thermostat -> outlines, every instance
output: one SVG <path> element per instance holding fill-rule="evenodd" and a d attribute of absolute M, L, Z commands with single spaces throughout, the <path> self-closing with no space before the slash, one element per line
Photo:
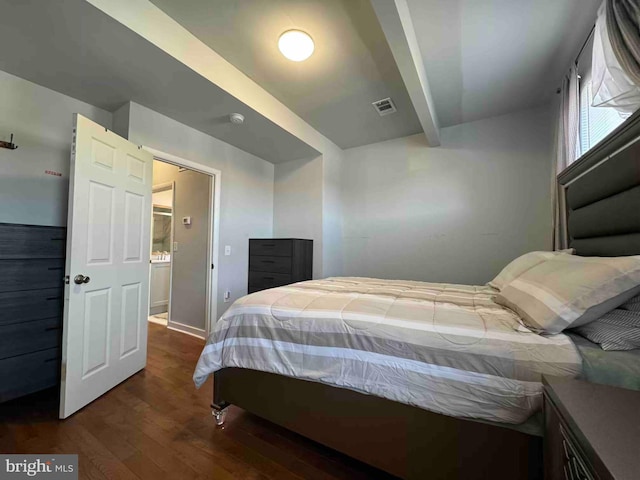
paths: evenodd
<path fill-rule="evenodd" d="M 185 225 L 191 225 L 191 217 L 189 216 L 182 218 L 182 224 Z"/>

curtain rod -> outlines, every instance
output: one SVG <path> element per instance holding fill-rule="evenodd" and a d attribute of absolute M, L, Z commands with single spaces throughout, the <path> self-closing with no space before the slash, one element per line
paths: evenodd
<path fill-rule="evenodd" d="M 576 58 L 574 63 L 577 65 L 580 58 L 586 46 L 593 35 L 595 31 L 595 24 L 594 24 L 591 29 L 587 37 L 582 45 Z"/>
<path fill-rule="evenodd" d="M 573 63 L 577 66 L 580 58 L 586 46 L 595 32 L 595 27 L 596 25 L 594 24 L 591 29 L 588 35 L 582 45 Z M 561 88 L 556 89 L 556 94 L 558 94 L 561 92 Z"/>

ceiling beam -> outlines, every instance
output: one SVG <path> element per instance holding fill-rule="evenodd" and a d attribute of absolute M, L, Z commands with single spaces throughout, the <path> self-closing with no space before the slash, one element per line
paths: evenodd
<path fill-rule="evenodd" d="M 339 147 L 315 129 L 246 75 L 205 44 L 148 0 L 85 0 L 89 3 L 125 26 L 211 82 L 322 154 L 341 152 Z"/>
<path fill-rule="evenodd" d="M 423 62 L 409 10 L 406 0 L 370 0 L 384 33 L 402 77 L 430 147 L 440 146 L 440 138 L 438 122 Z"/>

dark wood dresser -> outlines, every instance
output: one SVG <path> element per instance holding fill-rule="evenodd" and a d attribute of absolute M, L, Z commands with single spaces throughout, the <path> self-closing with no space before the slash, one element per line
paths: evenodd
<path fill-rule="evenodd" d="M 62 324 L 66 238 L 66 228 L 5 224 L 0 223 L 0 403 L 12 399 L 58 385 L 60 373 L 60 351 Z"/>
<path fill-rule="evenodd" d="M 640 479 L 640 392 L 575 380 L 551 377 L 544 377 L 545 444 L 544 448 L 545 470 L 545 480 L 613 480 L 631 480 Z"/>
<path fill-rule="evenodd" d="M 263 290 L 293 283 L 312 279 L 313 249 L 313 240 L 299 239 L 249 239 L 249 248 L 248 294 Z"/>

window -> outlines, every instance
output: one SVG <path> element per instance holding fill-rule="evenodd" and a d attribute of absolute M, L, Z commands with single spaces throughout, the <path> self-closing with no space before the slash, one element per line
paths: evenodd
<path fill-rule="evenodd" d="M 581 156 L 602 140 L 625 120 L 614 108 L 602 107 L 591 107 L 592 89 L 591 78 L 590 73 L 581 76 L 580 85 L 580 113 L 578 135 L 577 157 Z"/>
<path fill-rule="evenodd" d="M 592 86 L 591 71 L 592 53 L 594 42 L 593 34 L 591 35 L 585 45 L 578 58 L 578 73 L 580 78 L 579 89 L 579 119 L 578 136 L 576 150 L 576 159 L 583 155 L 602 140 L 626 119 L 616 109 L 608 107 L 591 107 L 592 95 Z"/>

